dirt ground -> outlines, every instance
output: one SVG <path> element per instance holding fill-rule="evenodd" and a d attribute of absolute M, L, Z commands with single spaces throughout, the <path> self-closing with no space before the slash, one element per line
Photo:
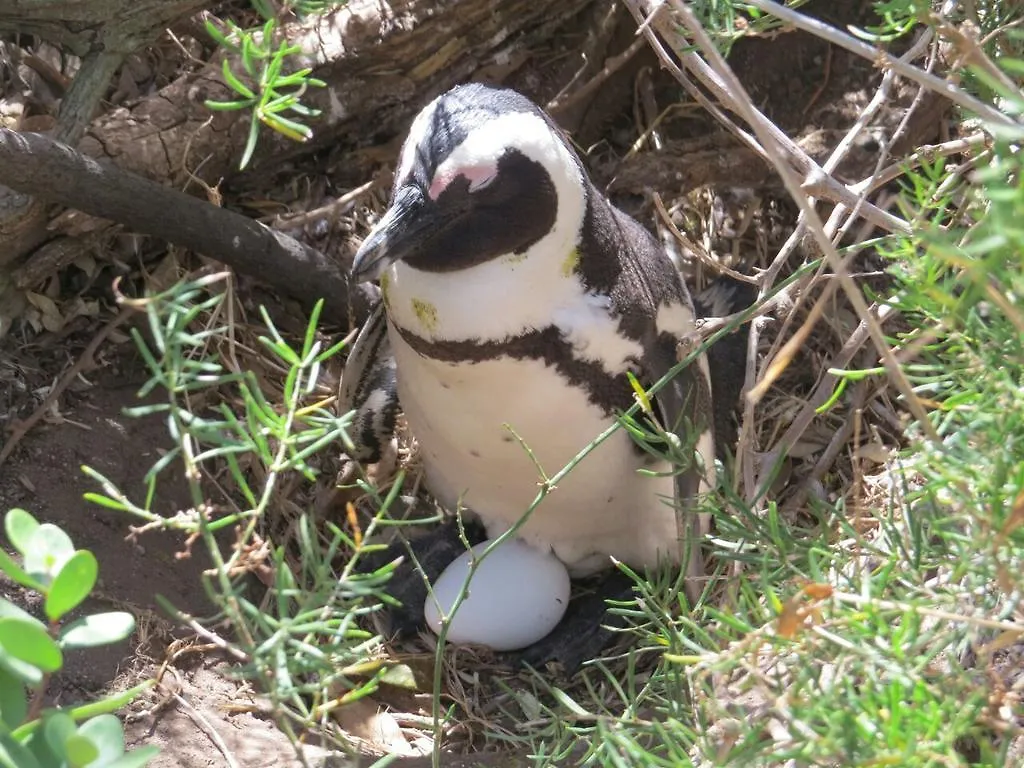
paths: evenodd
<path fill-rule="evenodd" d="M 95 483 L 78 469 L 84 463 L 97 470 L 136 499 L 141 499 L 141 478 L 171 443 L 164 423 L 158 418 L 131 418 L 122 410 L 138 404 L 136 393 L 141 377 L 128 344 L 122 353 L 128 367 L 100 375 L 91 387 L 70 397 L 53 421 L 32 431 L 0 474 L 0 510 L 22 506 L 42 521 L 56 523 L 68 532 L 77 547 L 91 550 L 101 564 L 96 594 L 78 612 L 128 610 L 138 618 L 136 635 L 121 644 L 69 653 L 64 671 L 52 681 L 49 692 L 52 703 L 63 705 L 90 700 L 100 692 L 125 689 L 156 675 L 162 662 L 173 652 L 176 658 L 157 688 L 145 693 L 128 709 L 126 734 L 130 745 L 156 744 L 162 753 L 148 765 L 158 768 L 201 768 L 224 763 L 229 758 L 245 768 L 298 765 L 292 746 L 270 720 L 259 716 L 259 700 L 229 677 L 229 664 L 207 650 L 189 652 L 191 632 L 175 626 L 157 606 L 154 596 L 161 595 L 179 610 L 198 617 L 210 612 L 199 579 L 206 562 L 200 547 L 191 558 L 179 557 L 183 545 L 178 535 L 147 531 L 136 541 L 127 538 L 131 518 L 85 501 L 82 494 L 97 490 Z M 165 484 L 154 511 L 168 515 L 188 506 L 188 494 L 182 482 Z M 0 576 L 0 594 L 29 610 L 41 609 L 38 598 Z M 313 747 L 306 749 L 310 758 L 326 752 Z"/>
<path fill-rule="evenodd" d="M 198 579 L 205 565 L 201 557 L 179 558 L 181 543 L 175 536 L 149 533 L 137 541 L 125 538 L 131 520 L 118 513 L 88 504 L 81 495 L 97 488 L 78 468 L 88 463 L 138 499 L 143 476 L 170 443 L 165 426 L 158 418 L 134 419 L 122 415 L 124 407 L 137 404 L 136 392 L 144 377 L 129 340 L 109 348 L 102 366 L 69 389 L 46 419 L 29 433 L 0 472 L 0 512 L 20 505 L 42 520 L 61 524 L 78 546 L 94 551 L 100 564 L 100 586 L 88 610 L 128 609 L 139 618 L 139 630 L 129 641 L 113 647 L 77 652 L 69 657 L 66 671 L 51 686 L 52 701 L 63 704 L 107 690 L 125 688 L 151 675 L 189 633 L 173 624 L 156 607 L 154 596 L 160 594 L 185 613 L 202 615 L 208 608 Z M 268 721 L 255 713 L 257 698 L 225 676 L 226 664 L 218 656 L 187 652 L 178 657 L 162 688 L 146 695 L 130 710 L 128 732 L 132 743 L 155 743 L 163 752 L 150 766 L 193 768 L 230 763 L 228 756 L 243 768 L 289 765 L 294 761 L 291 745 Z M 767 113 L 793 134 L 846 125 L 871 91 L 877 75 L 870 66 L 805 36 L 791 35 L 781 49 L 770 40 L 754 40 L 738 45 L 732 58 L 756 97 L 755 102 L 768 105 Z M 41 399 L 40 391 L 59 377 L 99 326 L 84 322 L 77 333 L 49 340 L 45 352 L 39 354 L 38 339 L 8 335 L 0 350 L 0 408 L 11 420 L 28 416 Z M 184 487 L 165 484 L 155 511 L 169 515 L 189 504 Z M 9 583 L 0 581 L 0 594 L 32 609 L 29 596 Z M 600 131 L 626 131 L 623 117 L 599 115 Z M 859 16 L 867 3 L 833 3 L 833 12 Z M 607 88 L 632 90 L 632 71 L 627 67 Z M 684 132 L 714 130 L 706 119 L 688 122 Z M 527 90 L 531 82 L 529 72 L 513 84 Z M 534 75 L 534 85 L 545 91 L 543 80 Z M 645 52 L 637 65 L 653 63 Z"/>
<path fill-rule="evenodd" d="M 214 765 L 265 768 L 302 766 L 291 743 L 267 716 L 258 695 L 231 677 L 231 664 L 195 640 L 192 632 L 177 626 L 158 608 L 154 597 L 159 594 L 185 613 L 201 617 L 210 610 L 199 581 L 205 562 L 199 547 L 194 556 L 182 559 L 180 536 L 147 531 L 137 542 L 126 537 L 131 519 L 83 500 L 83 493 L 96 490 L 95 483 L 78 470 L 87 463 L 138 500 L 143 476 L 170 443 L 165 426 L 158 418 L 131 418 L 122 410 L 137 404 L 137 383 L 125 384 L 104 375 L 62 408 L 60 417 L 32 432 L 0 474 L 0 509 L 26 508 L 41 521 L 57 523 L 68 532 L 77 547 L 92 550 L 101 565 L 96 593 L 74 614 L 126 609 L 138 618 L 137 632 L 128 640 L 116 645 L 70 652 L 64 669 L 51 683 L 48 700 L 60 706 L 88 701 L 105 692 L 120 691 L 159 674 L 164 661 L 174 658 L 164 671 L 159 686 L 142 694 L 125 712 L 127 746 L 155 745 L 162 751 L 147 765 L 157 768 L 204 768 Z M 309 744 L 303 754 L 315 765 L 355 768 L 372 763 L 375 758 L 346 756 Z M 31 611 L 41 611 L 40 599 L 0 575 L 0 595 Z M 170 515 L 188 503 L 183 483 L 166 485 L 155 510 Z M 454 756 L 445 763 L 455 768 L 492 765 L 497 758 L 493 754 L 466 762 Z M 392 764 L 404 768 L 427 768 L 430 758 L 407 758 Z"/>
<path fill-rule="evenodd" d="M 90 388 L 67 398 L 51 421 L 32 431 L 0 474 L 0 510 L 22 506 L 42 521 L 56 523 L 66 530 L 77 547 L 92 550 L 101 566 L 96 593 L 83 607 L 83 611 L 128 610 L 138 618 L 138 632 L 128 641 L 112 646 L 73 652 L 67 656 L 65 669 L 49 689 L 55 705 L 87 700 L 108 687 L 125 688 L 149 676 L 176 634 L 172 624 L 158 613 L 154 597 L 159 593 L 182 611 L 201 616 L 208 609 L 198 582 L 203 564 L 199 556 L 183 560 L 175 556 L 181 545 L 179 537 L 152 532 L 138 542 L 125 539 L 130 520 L 116 512 L 85 502 L 83 493 L 97 490 L 94 482 L 80 471 L 80 465 L 87 464 L 139 498 L 142 477 L 169 443 L 166 427 L 157 419 L 132 419 L 121 413 L 125 407 L 136 404 L 136 385 L 107 373 Z M 170 484 L 160 496 L 157 512 L 172 513 L 189 498 L 182 487 Z M 32 610 L 34 596 L 6 581 L 0 582 L 0 594 Z M 168 755 L 167 760 L 154 765 L 207 766 L 205 759 Z M 218 678 L 201 668 L 194 672 L 208 681 Z M 133 730 L 143 737 L 141 721 Z M 155 734 L 159 744 L 162 727 Z M 182 743 L 195 743 L 194 737 Z"/>

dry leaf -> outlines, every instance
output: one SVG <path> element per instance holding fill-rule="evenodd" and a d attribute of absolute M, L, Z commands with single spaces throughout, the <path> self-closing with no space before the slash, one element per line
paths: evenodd
<path fill-rule="evenodd" d="M 26 296 L 28 300 L 39 312 L 38 321 L 47 331 L 54 332 L 58 331 L 63 327 L 65 320 L 61 314 L 55 302 L 50 298 L 42 294 L 33 292 L 27 292 Z"/>
<path fill-rule="evenodd" d="M 891 457 L 892 453 L 891 449 L 879 442 L 868 442 L 858 448 L 858 456 L 863 459 L 866 459 L 876 464 L 883 465 L 887 463 Z"/>
<path fill-rule="evenodd" d="M 393 754 L 405 756 L 413 756 L 417 754 L 406 738 L 394 717 L 388 712 L 384 710 L 371 697 L 364 697 L 333 710 L 332 714 L 336 722 L 346 733 L 363 741 L 370 748 L 383 754 Z"/>
<path fill-rule="evenodd" d="M 91 253 L 82 251 L 77 255 L 71 263 L 85 273 L 89 278 L 93 278 L 96 274 L 98 270 L 98 266 L 95 258 Z"/>

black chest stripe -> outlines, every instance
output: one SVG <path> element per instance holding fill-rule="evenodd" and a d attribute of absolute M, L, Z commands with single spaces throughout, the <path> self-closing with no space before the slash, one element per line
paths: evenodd
<path fill-rule="evenodd" d="M 625 374 L 611 375 L 599 362 L 580 359 L 574 356 L 572 346 L 555 326 L 529 332 L 500 341 L 465 340 L 461 341 L 434 341 L 426 339 L 395 325 L 403 340 L 415 351 L 422 356 L 451 363 L 472 363 L 503 357 L 521 360 L 537 360 L 554 369 L 572 385 L 583 390 L 591 403 L 601 408 L 609 417 L 630 407 L 633 402 L 631 386 Z"/>

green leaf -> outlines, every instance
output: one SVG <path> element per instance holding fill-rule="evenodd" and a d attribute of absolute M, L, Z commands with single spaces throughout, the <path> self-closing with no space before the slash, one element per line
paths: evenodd
<path fill-rule="evenodd" d="M 396 664 L 387 668 L 379 678 L 379 682 L 385 684 L 410 690 L 417 690 L 418 686 L 412 668 L 405 664 Z"/>
<path fill-rule="evenodd" d="M 17 551 L 23 555 L 28 551 L 28 547 L 32 536 L 40 525 L 31 514 L 22 508 L 12 508 L 5 517 L 5 531 L 8 539 Z"/>
<path fill-rule="evenodd" d="M 0 768 L 42 768 L 30 751 L 7 734 L 0 734 Z"/>
<path fill-rule="evenodd" d="M 109 695 L 101 700 L 77 706 L 71 709 L 70 713 L 77 722 L 100 714 L 111 713 L 123 708 L 135 699 L 139 694 L 155 685 L 155 680 L 148 680 L 123 692 Z"/>
<path fill-rule="evenodd" d="M 285 342 L 279 338 L 271 339 L 265 336 L 261 336 L 256 339 L 273 353 L 290 365 L 296 366 L 301 362 L 299 357 L 295 351 Z"/>
<path fill-rule="evenodd" d="M 7 600 L 0 598 L 0 618 L 8 617 L 36 623 L 40 627 L 45 629 L 45 625 L 40 621 L 31 615 L 23 609 Z"/>
<path fill-rule="evenodd" d="M 69 536 L 57 526 L 49 523 L 44 523 L 37 528 L 30 538 L 24 557 L 24 569 L 31 576 L 48 584 L 75 552 L 73 544 Z"/>
<path fill-rule="evenodd" d="M 0 549 L 0 570 L 5 574 L 13 581 L 18 584 L 40 592 L 45 589 L 44 585 L 30 575 L 12 558 L 2 549 Z"/>
<path fill-rule="evenodd" d="M 130 751 L 119 758 L 103 766 L 103 768 L 141 768 L 159 753 L 159 749 L 151 744 L 138 749 Z"/>
<path fill-rule="evenodd" d="M 116 643 L 130 636 L 135 627 L 135 620 L 131 613 L 117 611 L 90 615 L 72 622 L 62 629 L 59 638 L 60 648 L 69 649 L 91 647 Z"/>
<path fill-rule="evenodd" d="M 51 752 L 58 758 L 62 760 L 66 757 L 67 751 L 66 744 L 69 738 L 76 733 L 76 725 L 71 716 L 62 711 L 52 711 L 45 714 L 42 732 L 43 736 Z"/>
<path fill-rule="evenodd" d="M 33 722 L 37 727 L 24 738 L 19 739 L 32 753 L 40 765 L 50 768 L 57 766 L 61 768 L 67 768 L 64 754 L 63 743 L 59 743 L 60 750 L 55 752 L 44 732 L 44 722 L 38 719 Z M 12 734 L 15 738 L 19 738 L 17 734 Z"/>
<path fill-rule="evenodd" d="M 27 713 L 28 704 L 24 686 L 18 677 L 4 669 L 0 669 L 0 722 L 9 729 L 13 729 L 22 723 Z"/>
<path fill-rule="evenodd" d="M 100 754 L 91 762 L 97 766 L 106 766 L 124 754 L 125 746 L 123 728 L 120 720 L 114 714 L 103 714 L 92 718 L 81 725 L 78 730 L 79 735 L 88 739 Z"/>
<path fill-rule="evenodd" d="M 78 550 L 64 565 L 51 584 L 46 598 L 44 607 L 47 617 L 52 621 L 56 621 L 79 605 L 90 593 L 96 582 L 98 571 L 98 566 L 95 556 L 87 550 Z"/>
<path fill-rule="evenodd" d="M 82 768 L 97 760 L 100 754 L 99 751 L 89 738 L 78 733 L 74 733 L 65 741 L 65 756 L 69 765 L 73 768 Z"/>
<path fill-rule="evenodd" d="M 129 507 L 122 502 L 100 494 L 92 492 L 88 492 L 83 495 L 84 500 L 107 508 L 119 511 L 128 511 Z"/>
<path fill-rule="evenodd" d="M 239 166 L 240 169 L 244 169 L 248 164 L 255 149 L 258 136 L 260 122 L 254 116 L 251 120 L 250 127 L 245 148 Z"/>
<path fill-rule="evenodd" d="M 287 137 L 297 142 L 304 142 L 309 140 L 313 136 L 313 132 L 310 128 L 295 121 L 290 120 L 278 114 L 262 114 L 261 118 L 263 122 L 276 131 Z"/>
<path fill-rule="evenodd" d="M 20 660 L 4 652 L 3 648 L 0 646 L 0 669 L 6 672 L 16 679 L 20 680 L 24 686 L 35 687 L 40 685 L 43 679 L 43 672 L 36 667 Z"/>
<path fill-rule="evenodd" d="M 208 109 L 216 111 L 234 111 L 243 109 L 248 107 L 255 103 L 253 100 L 216 101 L 211 100 L 206 100 L 203 105 Z"/>
<path fill-rule="evenodd" d="M 205 27 L 207 32 L 220 46 L 231 47 L 226 35 L 215 25 L 207 18 L 204 22 Z"/>
<path fill-rule="evenodd" d="M 256 97 L 253 91 L 246 86 L 232 71 L 228 59 L 224 59 L 222 63 L 222 73 L 226 84 L 238 93 L 248 99 L 255 99 Z"/>
<path fill-rule="evenodd" d="M 36 667 L 44 672 L 54 672 L 62 667 L 63 658 L 60 648 L 43 627 L 37 622 L 31 622 L 11 617 L 0 618 L 0 653 L 5 654 Z"/>

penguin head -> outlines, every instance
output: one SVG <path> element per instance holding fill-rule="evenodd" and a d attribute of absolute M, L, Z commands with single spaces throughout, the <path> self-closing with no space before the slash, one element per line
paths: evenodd
<path fill-rule="evenodd" d="M 354 282 L 378 279 L 389 266 L 399 261 L 424 272 L 443 273 L 466 269 L 502 256 L 527 256 L 542 242 L 542 250 L 562 259 L 572 249 L 581 229 L 586 203 L 586 179 L 581 162 L 550 118 L 527 98 L 512 90 L 469 84 L 453 88 L 427 105 L 415 118 L 399 158 L 389 208 L 359 248 L 353 267 Z"/>

